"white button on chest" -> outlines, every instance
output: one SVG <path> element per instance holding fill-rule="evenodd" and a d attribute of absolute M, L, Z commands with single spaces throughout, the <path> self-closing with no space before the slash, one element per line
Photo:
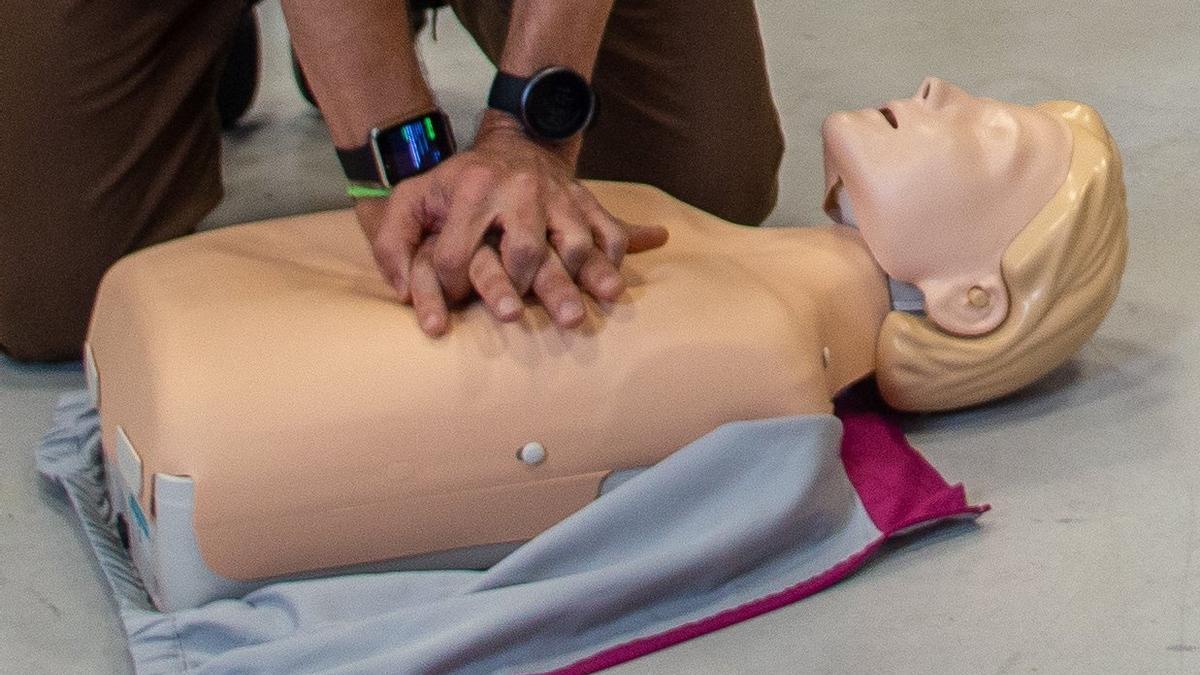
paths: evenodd
<path fill-rule="evenodd" d="M 537 442 L 530 442 L 521 447 L 517 454 L 519 460 L 528 465 L 537 465 L 543 462 L 546 457 L 546 451 L 543 445 Z"/>

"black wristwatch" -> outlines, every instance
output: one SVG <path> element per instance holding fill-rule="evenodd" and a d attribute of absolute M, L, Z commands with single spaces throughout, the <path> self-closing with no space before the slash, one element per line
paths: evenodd
<path fill-rule="evenodd" d="M 337 148 L 337 154 L 347 177 L 352 184 L 376 188 L 390 187 L 402 180 L 430 169 L 454 154 L 456 146 L 448 117 L 438 110 L 396 124 L 372 129 L 365 145 L 349 149 Z"/>
<path fill-rule="evenodd" d="M 566 67 L 553 66 L 541 70 L 527 78 L 498 72 L 493 82 L 488 99 L 488 106 L 511 114 L 521 122 L 527 134 L 534 139 L 546 141 L 562 141 L 585 129 L 592 121 L 596 113 L 597 101 L 594 91 L 582 75 Z"/>

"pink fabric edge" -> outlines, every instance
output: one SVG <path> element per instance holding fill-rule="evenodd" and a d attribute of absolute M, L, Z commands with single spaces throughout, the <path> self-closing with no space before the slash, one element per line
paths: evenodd
<path fill-rule="evenodd" d="M 876 526 L 883 534 L 856 553 L 820 574 L 778 592 L 690 623 L 611 647 L 568 665 L 548 672 L 557 675 L 580 675 L 597 672 L 756 617 L 822 592 L 853 574 L 892 536 L 953 518 L 974 518 L 991 509 L 989 504 L 972 505 L 967 502 L 962 484 L 949 485 L 923 456 L 909 444 L 895 419 L 860 409 L 838 409 L 844 428 L 841 456 L 847 475 Z M 900 486 L 906 489 L 901 492 L 893 491 Z"/>
<path fill-rule="evenodd" d="M 870 556 L 886 541 L 887 537 L 883 535 L 861 551 L 819 575 L 779 592 L 691 623 L 681 625 L 661 633 L 631 641 L 605 650 L 567 666 L 550 672 L 556 675 L 580 675 L 599 671 L 727 627 L 775 610 L 820 592 L 848 577 L 863 565 Z"/>

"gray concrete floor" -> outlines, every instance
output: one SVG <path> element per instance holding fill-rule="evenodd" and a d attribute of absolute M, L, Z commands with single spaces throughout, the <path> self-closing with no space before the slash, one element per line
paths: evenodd
<path fill-rule="evenodd" d="M 1192 0 L 927 1 L 812 3 L 766 0 L 760 3 L 774 88 L 788 136 L 780 203 L 770 222 L 779 225 L 821 222 L 818 124 L 828 110 L 865 105 L 910 92 L 925 74 L 937 74 L 977 92 L 1018 101 L 1073 97 L 1101 110 L 1124 151 L 1129 189 L 1131 254 L 1121 297 L 1097 336 L 1067 365 L 1023 395 L 975 411 L 911 419 L 911 437 L 949 478 L 966 482 L 974 499 L 996 506 L 977 526 L 961 526 L 903 541 L 846 583 L 807 601 L 629 664 L 627 672 L 1200 672 L 1200 558 L 1197 554 L 1200 435 L 1195 408 L 1200 392 L 1200 281 L 1197 189 L 1200 185 L 1200 4 Z M 0 361 L 0 672 L 126 672 L 129 668 L 114 611 L 72 517 L 36 477 L 31 456 L 58 394 L 84 385 L 78 367 L 30 367 Z M 321 125 L 292 88 L 277 9 L 267 5 L 266 83 L 243 128 L 227 137 L 227 202 L 208 219 L 211 226 L 344 205 L 339 177 Z M 490 76 L 481 56 L 448 14 L 442 14 L 438 42 L 424 44 L 428 69 L 463 138 L 472 129 Z"/>

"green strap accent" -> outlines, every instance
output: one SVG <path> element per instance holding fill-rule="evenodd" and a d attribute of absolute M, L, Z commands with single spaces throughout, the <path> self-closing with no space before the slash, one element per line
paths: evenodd
<path fill-rule="evenodd" d="M 353 184 L 349 184 L 346 189 L 346 194 L 352 198 L 381 198 L 388 197 L 391 193 L 391 189 L 384 187 L 371 187 Z"/>

